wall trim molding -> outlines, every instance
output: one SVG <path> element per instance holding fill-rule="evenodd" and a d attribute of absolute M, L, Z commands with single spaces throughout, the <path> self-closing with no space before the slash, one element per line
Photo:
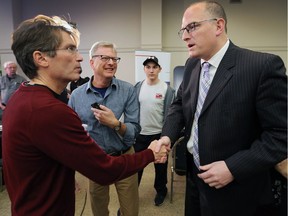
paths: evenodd
<path fill-rule="evenodd" d="M 283 46 L 239 46 L 242 48 L 248 49 L 256 51 L 279 51 L 281 52 L 286 51 L 287 53 L 288 47 L 286 46 L 287 47 Z M 183 51 L 187 52 L 187 48 L 185 47 L 163 47 L 163 49 L 161 50 L 168 52 L 183 52 Z"/>

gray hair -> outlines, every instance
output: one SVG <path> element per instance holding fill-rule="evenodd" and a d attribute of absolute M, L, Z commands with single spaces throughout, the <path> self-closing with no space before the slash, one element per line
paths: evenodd
<path fill-rule="evenodd" d="M 15 64 L 17 67 L 17 64 L 13 61 L 6 61 L 5 63 L 4 61 L 3 67 L 6 68 L 7 66 L 11 64 Z"/>
<path fill-rule="evenodd" d="M 95 42 L 92 46 L 89 52 L 89 56 L 91 60 L 92 58 L 92 57 L 99 48 L 102 47 L 112 48 L 115 53 L 117 53 L 116 46 L 115 44 L 110 42 L 104 41 L 97 41 L 99 42 Z"/>

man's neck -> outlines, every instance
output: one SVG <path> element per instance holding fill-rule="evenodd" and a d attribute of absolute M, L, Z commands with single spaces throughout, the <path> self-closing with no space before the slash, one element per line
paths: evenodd
<path fill-rule="evenodd" d="M 49 80 L 43 80 L 35 78 L 34 79 L 30 79 L 32 80 L 28 83 L 31 85 L 42 85 L 47 87 L 53 91 L 54 92 L 60 95 L 66 87 L 68 83 L 64 84 L 57 83 L 53 82 L 49 82 Z"/>
<path fill-rule="evenodd" d="M 158 78 L 156 79 L 152 79 L 154 80 L 148 79 L 146 79 L 146 83 L 149 85 L 155 85 L 159 83 L 160 81 L 160 79 Z"/>
<path fill-rule="evenodd" d="M 14 79 L 16 76 L 16 74 L 8 75 L 7 73 L 7 77 L 10 79 Z"/>
<path fill-rule="evenodd" d="M 113 78 L 99 77 L 95 78 L 95 75 L 92 82 L 92 85 L 97 88 L 106 88 L 110 86 Z"/>

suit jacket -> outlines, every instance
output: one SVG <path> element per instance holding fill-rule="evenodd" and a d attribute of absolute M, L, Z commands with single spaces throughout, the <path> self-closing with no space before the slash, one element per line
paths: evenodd
<path fill-rule="evenodd" d="M 224 160 L 235 179 L 234 181 L 222 189 L 217 190 L 207 185 L 205 192 L 215 209 L 220 209 L 223 205 L 239 207 L 239 212 L 250 201 L 255 205 L 267 202 L 271 194 L 269 179 L 269 169 L 287 157 L 287 79 L 285 66 L 280 57 L 271 54 L 256 52 L 240 48 L 231 43 L 219 65 L 207 95 L 199 118 L 198 129 L 200 164 L 204 165 L 217 161 Z M 178 90 L 176 98 L 171 106 L 162 131 L 162 136 L 168 135 L 173 143 L 178 137 L 181 130 L 185 127 L 185 139 L 189 140 L 197 102 L 200 70 L 200 59 L 190 58 L 186 62 L 183 80 Z M 187 169 L 192 166 L 187 164 Z"/>

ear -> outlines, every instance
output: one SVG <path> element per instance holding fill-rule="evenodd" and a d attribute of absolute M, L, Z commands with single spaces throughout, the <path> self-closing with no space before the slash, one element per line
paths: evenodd
<path fill-rule="evenodd" d="M 34 51 L 33 53 L 33 57 L 35 65 L 38 67 L 45 67 L 49 66 L 49 62 L 47 58 L 47 55 L 40 51 Z"/>
<path fill-rule="evenodd" d="M 93 70 L 94 66 L 94 61 L 95 61 L 92 57 L 89 61 L 90 66 Z"/>
<path fill-rule="evenodd" d="M 225 20 L 221 18 L 220 17 L 217 21 L 217 28 L 216 35 L 218 36 L 222 34 L 224 32 L 225 34 Z"/>

